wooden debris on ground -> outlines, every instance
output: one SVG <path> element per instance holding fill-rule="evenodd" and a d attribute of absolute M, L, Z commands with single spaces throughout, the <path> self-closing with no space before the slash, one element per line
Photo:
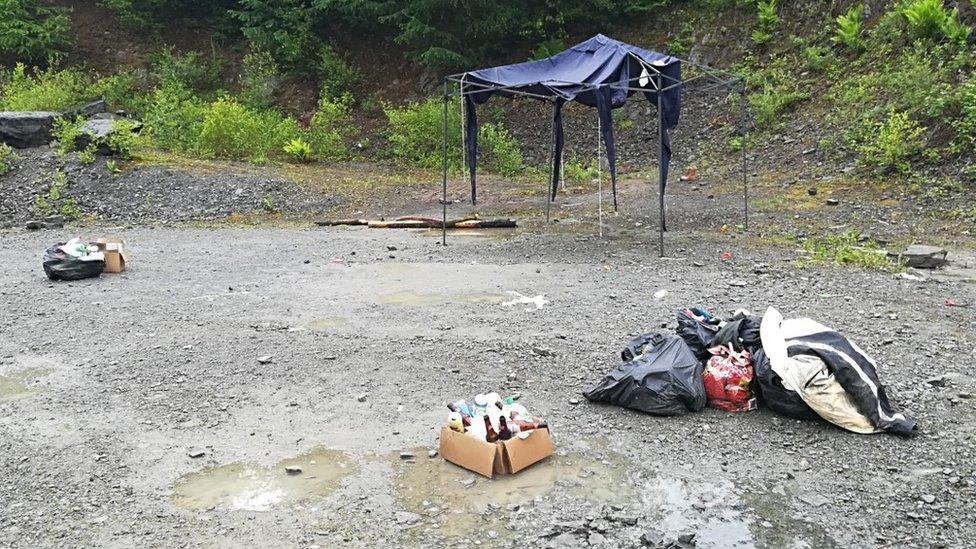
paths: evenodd
<path fill-rule="evenodd" d="M 406 229 L 425 229 L 430 228 L 439 229 L 445 226 L 441 219 L 417 216 L 404 216 L 389 220 L 347 219 L 317 220 L 313 223 L 319 226 L 367 226 L 371 228 Z M 491 228 L 513 228 L 517 226 L 515 219 L 481 219 L 476 214 L 446 221 L 446 228 L 463 228 L 468 229 Z"/>

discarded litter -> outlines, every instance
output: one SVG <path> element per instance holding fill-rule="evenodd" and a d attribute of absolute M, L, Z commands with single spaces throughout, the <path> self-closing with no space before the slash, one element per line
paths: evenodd
<path fill-rule="evenodd" d="M 656 300 L 660 300 L 667 296 L 669 292 L 665 289 L 663 289 L 658 291 L 653 294 L 653 298 Z"/>
<path fill-rule="evenodd" d="M 43 265 L 45 273 L 49 279 L 69 281 L 95 277 L 99 276 L 105 269 L 105 256 L 94 245 L 83 243 L 76 237 L 65 243 L 56 244 L 48 248 L 44 254 Z"/>
<path fill-rule="evenodd" d="M 621 352 L 622 362 L 597 383 L 582 393 L 590 401 L 608 403 L 657 415 L 679 415 L 703 409 L 706 403 L 706 395 L 702 377 L 702 364 L 681 337 L 650 332 L 632 340 Z"/>
<path fill-rule="evenodd" d="M 477 394 L 470 404 L 463 399 L 450 404 L 447 424 L 441 429 L 439 453 L 444 459 L 489 478 L 497 474 L 514 474 L 553 454 L 555 450 L 550 438 L 547 423 L 531 415 L 514 395 L 504 399 L 497 393 Z"/>
<path fill-rule="evenodd" d="M 850 431 L 864 434 L 883 432 L 908 436 L 916 430 L 916 420 L 894 411 L 878 377 L 874 361 L 844 336 L 810 319 L 785 319 L 771 306 L 762 319 L 745 311 L 738 311 L 728 320 L 721 319 L 704 307 L 679 310 L 677 332 L 679 337 L 650 333 L 633 340 L 621 354 L 624 362 L 583 394 L 593 402 L 606 402 L 655 414 L 672 415 L 703 409 L 706 398 L 709 406 L 732 412 L 749 412 L 762 403 L 775 412 L 798 419 L 822 418 Z M 674 348 L 664 353 L 667 344 Z"/>
<path fill-rule="evenodd" d="M 515 297 L 514 299 L 502 303 L 502 305 L 508 307 L 521 304 L 529 304 L 534 306 L 534 308 L 527 308 L 526 311 L 539 310 L 543 308 L 549 301 L 545 299 L 545 295 L 538 295 L 530 298 L 516 291 L 508 291 L 507 293 Z"/>

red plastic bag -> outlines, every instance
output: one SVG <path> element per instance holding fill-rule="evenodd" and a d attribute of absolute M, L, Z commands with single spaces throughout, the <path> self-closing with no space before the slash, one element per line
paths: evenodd
<path fill-rule="evenodd" d="M 756 409 L 756 400 L 751 389 L 754 373 L 749 352 L 745 350 L 736 353 L 729 345 L 728 347 L 716 347 L 709 350 L 713 355 L 706 364 L 703 376 L 708 406 L 730 412 L 746 412 Z"/>

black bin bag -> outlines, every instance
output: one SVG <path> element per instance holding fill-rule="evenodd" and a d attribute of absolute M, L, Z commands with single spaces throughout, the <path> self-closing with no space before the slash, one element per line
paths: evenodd
<path fill-rule="evenodd" d="M 59 248 L 65 243 L 60 243 L 49 247 L 45 252 L 43 260 L 43 266 L 45 273 L 50 280 L 59 281 L 57 280 L 69 281 L 97 277 L 105 270 L 105 260 L 82 260 L 67 253 Z"/>
<path fill-rule="evenodd" d="M 706 398 L 702 375 L 702 364 L 681 337 L 656 333 L 643 335 L 631 341 L 621 354 L 624 360 L 595 385 L 584 390 L 583 395 L 592 402 L 607 403 L 656 415 L 673 416 L 701 410 L 706 406 Z"/>
<path fill-rule="evenodd" d="M 819 419 L 819 415 L 805 403 L 797 393 L 784 387 L 780 376 L 773 371 L 770 362 L 763 349 L 759 348 L 752 352 L 752 362 L 754 370 L 754 380 L 752 386 L 757 393 L 760 402 L 773 411 L 786 416 L 798 419 Z"/>

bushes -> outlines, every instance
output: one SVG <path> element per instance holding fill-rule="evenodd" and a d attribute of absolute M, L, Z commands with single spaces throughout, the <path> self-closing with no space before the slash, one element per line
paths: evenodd
<path fill-rule="evenodd" d="M 0 110 L 31 111 L 60 111 L 88 100 L 92 97 L 91 79 L 79 70 L 72 68 L 60 70 L 53 68 L 35 71 L 33 75 L 28 73 L 25 65 L 18 63 L 10 73 L 0 91 Z"/>
<path fill-rule="evenodd" d="M 799 102 L 809 99 L 810 94 L 798 88 L 798 83 L 786 69 L 786 58 L 779 58 L 763 69 L 753 71 L 747 75 L 747 84 L 750 90 L 748 98 L 757 126 L 763 129 L 770 129 L 779 126 L 782 113 L 786 112 Z"/>
<path fill-rule="evenodd" d="M 957 154 L 976 154 L 976 79 L 971 75 L 969 80 L 957 88 L 954 101 L 958 113 L 951 123 L 956 135 L 950 145 L 950 150 Z"/>
<path fill-rule="evenodd" d="M 921 137 L 926 129 L 910 118 L 908 114 L 891 109 L 886 120 L 868 127 L 867 138 L 856 147 L 862 155 L 862 160 L 866 165 L 880 168 L 887 171 L 895 171 L 906 174 L 910 168 L 910 159 L 919 154 L 922 150 L 924 144 Z"/>
<path fill-rule="evenodd" d="M 5 143 L 0 142 L 0 175 L 4 175 L 10 171 L 13 167 L 13 162 L 16 156 L 12 148 Z"/>
<path fill-rule="evenodd" d="M 249 108 L 229 97 L 221 97 L 209 105 L 202 121 L 196 147 L 198 153 L 210 157 L 234 159 L 244 159 L 260 163 L 282 150 L 285 143 L 299 136 L 297 121 L 287 118 L 273 110 L 258 110 Z"/>
<path fill-rule="evenodd" d="M 389 121 L 388 136 L 393 157 L 426 169 L 439 169 L 442 164 L 443 131 L 444 125 L 442 101 L 435 99 L 424 101 L 399 108 L 388 107 L 384 109 Z M 491 170 L 509 176 L 517 174 L 521 168 L 522 157 L 518 144 L 502 126 L 486 122 L 479 128 L 479 161 Z M 455 172 L 463 170 L 463 155 L 460 149 L 461 137 L 461 117 L 458 109 L 448 109 L 448 168 Z"/>
<path fill-rule="evenodd" d="M 758 25 L 751 35 L 753 42 L 759 45 L 764 45 L 771 41 L 775 29 L 779 23 L 779 17 L 777 13 L 777 0 L 760 0 L 757 4 L 758 14 Z"/>
<path fill-rule="evenodd" d="M 944 7 L 942 0 L 905 0 L 899 11 L 906 21 L 910 32 L 913 38 L 936 41 L 946 41 L 961 45 L 965 44 L 969 37 L 971 29 L 958 20 L 958 9 L 949 10 Z"/>
<path fill-rule="evenodd" d="M 862 38 L 863 27 L 862 23 L 863 11 L 863 5 L 859 4 L 852 7 L 845 13 L 836 18 L 837 27 L 832 38 L 833 42 L 842 46 L 850 51 L 856 52 L 862 50 L 864 46 Z"/>
<path fill-rule="evenodd" d="M 346 61 L 329 45 L 324 45 L 319 49 L 317 63 L 315 67 L 323 94 L 330 98 L 335 99 L 349 92 L 354 85 L 360 80 L 359 72 L 350 67 Z"/>
<path fill-rule="evenodd" d="M 334 100 L 324 96 L 320 99 L 317 109 L 309 122 L 308 137 L 312 157 L 323 160 L 343 160 L 349 155 L 344 141 L 352 131 L 350 124 L 351 96 L 345 95 L 338 99 Z"/>
<path fill-rule="evenodd" d="M 69 42 L 70 21 L 65 10 L 56 8 L 42 7 L 37 0 L 0 0 L 0 62 L 18 60 L 36 62 L 44 61 L 58 53 L 64 51 Z"/>
<path fill-rule="evenodd" d="M 190 90 L 201 92 L 211 92 L 217 88 L 220 80 L 220 63 L 216 57 L 208 58 L 198 52 L 188 52 L 176 55 L 171 47 L 166 47 L 151 56 L 152 72 L 160 84 L 178 83 Z"/>
<path fill-rule="evenodd" d="M 207 110 L 207 104 L 178 82 L 164 82 L 161 86 L 157 87 L 149 98 L 149 105 L 143 117 L 147 132 L 153 144 L 161 148 L 178 152 L 189 152 L 194 149 L 203 119 Z"/>
<path fill-rule="evenodd" d="M 243 59 L 243 73 L 241 77 L 241 99 L 249 106 L 260 108 L 270 107 L 273 103 L 281 78 L 277 64 L 268 52 L 257 51 L 245 55 Z"/>

